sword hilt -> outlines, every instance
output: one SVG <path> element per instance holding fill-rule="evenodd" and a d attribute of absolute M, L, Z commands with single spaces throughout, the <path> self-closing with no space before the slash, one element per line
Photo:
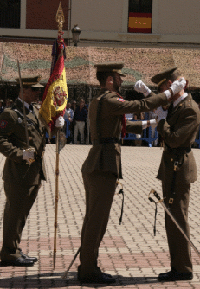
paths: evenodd
<path fill-rule="evenodd" d="M 156 203 L 150 195 L 153 194 L 158 200 L 158 202 L 162 202 L 163 201 L 158 194 L 157 191 L 156 191 L 153 189 L 152 188 L 149 194 L 148 199 L 152 202 Z"/>
<path fill-rule="evenodd" d="M 172 215 L 170 211 L 165 205 L 163 202 L 164 200 L 160 198 L 160 197 L 157 192 L 153 189 L 152 189 L 149 194 L 149 197 L 148 197 L 150 201 L 155 203 L 157 207 L 157 203 L 161 203 L 166 213 L 171 219 L 171 220 L 176 226 L 178 230 L 182 233 L 184 237 L 197 254 L 200 259 L 200 253 L 193 243 L 192 242 L 185 232 L 176 220 L 174 216 Z M 152 193 L 158 200 L 158 202 L 155 202 L 150 196 Z M 154 226 L 154 236 L 155 234 L 155 224 Z M 156 217 L 156 214 L 155 215 Z"/>

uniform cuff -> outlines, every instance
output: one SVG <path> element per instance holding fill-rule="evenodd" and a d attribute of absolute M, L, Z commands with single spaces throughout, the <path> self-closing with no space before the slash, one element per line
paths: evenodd
<path fill-rule="evenodd" d="M 171 97 L 171 92 L 168 90 L 167 90 L 163 93 L 165 93 L 167 99 L 169 100 Z"/>

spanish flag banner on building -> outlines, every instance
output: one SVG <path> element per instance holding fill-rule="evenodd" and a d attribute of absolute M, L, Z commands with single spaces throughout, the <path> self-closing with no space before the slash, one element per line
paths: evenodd
<path fill-rule="evenodd" d="M 52 61 L 51 74 L 45 89 L 42 99 L 42 104 L 39 112 L 42 118 L 48 126 L 51 132 L 55 126 L 55 121 L 59 116 L 63 116 L 65 112 L 66 107 L 68 98 L 68 91 L 66 78 L 66 74 L 64 65 L 65 53 L 65 47 L 64 40 L 60 34 L 54 44 L 52 54 Z"/>
<path fill-rule="evenodd" d="M 137 33 L 151 33 L 152 31 L 152 13 L 136 13 L 130 12 L 129 15 L 128 32 Z"/>

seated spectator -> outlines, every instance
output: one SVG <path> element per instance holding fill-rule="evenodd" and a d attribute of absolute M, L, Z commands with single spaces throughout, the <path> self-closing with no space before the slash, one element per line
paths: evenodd
<path fill-rule="evenodd" d="M 77 144 L 78 132 L 80 132 L 81 138 L 81 144 L 84 144 L 85 140 L 85 124 L 87 120 L 87 109 L 85 107 L 85 102 L 82 98 L 80 101 L 80 105 L 78 106 L 77 107 L 74 113 L 74 122 L 75 120 L 74 129 L 74 144 Z"/>

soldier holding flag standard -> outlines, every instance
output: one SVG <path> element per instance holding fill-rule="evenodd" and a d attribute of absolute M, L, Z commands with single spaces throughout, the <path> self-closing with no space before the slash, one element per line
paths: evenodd
<path fill-rule="evenodd" d="M 54 130 L 55 126 L 60 126 L 61 128 L 64 124 L 64 119 L 63 117 L 65 113 L 68 97 L 68 90 L 67 86 L 65 69 L 64 65 L 65 51 L 65 45 L 63 37 L 62 27 L 64 22 L 64 17 L 61 5 L 60 3 L 56 16 L 56 20 L 58 23 L 58 38 L 55 42 L 53 48 L 52 54 L 53 58 L 52 61 L 51 74 L 44 93 L 42 101 L 42 105 L 40 111 L 40 115 L 42 120 L 47 124 L 50 133 Z M 61 136 L 59 128 L 56 133 L 56 156 L 55 179 L 55 224 L 54 247 L 54 253 L 53 264 L 55 270 L 56 250 L 56 244 L 57 222 L 57 216 L 58 194 L 58 188 L 59 166 L 59 155 L 61 148 Z M 64 135 L 63 140 L 67 141 Z"/>
<path fill-rule="evenodd" d="M 41 181 L 46 179 L 43 159 L 43 155 L 45 148 L 46 140 L 45 136 L 47 125 L 51 133 L 57 129 L 57 137 L 60 129 L 64 124 L 63 116 L 67 102 L 67 88 L 63 54 L 64 48 L 64 42 L 61 36 L 61 30 L 57 42 L 52 68 L 52 72 L 43 96 L 43 100 L 40 112 L 32 105 L 32 102 L 36 102 L 40 96 L 38 90 L 43 86 L 39 83 L 41 76 L 31 77 L 21 77 L 20 71 L 18 62 L 19 77 L 17 80 L 20 85 L 20 92 L 18 97 L 13 106 L 4 110 L 0 117 L 0 151 L 6 158 L 3 172 L 4 188 L 6 199 L 3 220 L 3 244 L 1 252 L 1 266 L 33 266 L 38 258 L 26 256 L 20 247 L 20 243 L 24 226 L 30 210 L 34 202 L 41 185 Z M 58 167 L 56 167 L 56 173 L 58 176 Z"/>
<path fill-rule="evenodd" d="M 0 151 L 6 158 L 3 172 L 4 188 L 6 200 L 3 218 L 3 244 L 1 252 L 1 266 L 33 266 L 38 258 L 26 256 L 20 247 L 20 243 L 23 229 L 30 210 L 34 202 L 41 184 L 41 180 L 45 180 L 45 172 L 43 160 L 43 154 L 45 146 L 45 129 L 38 117 L 38 111 L 31 103 L 39 98 L 39 90 L 42 86 L 39 82 L 40 76 L 30 77 L 22 78 L 23 89 L 21 88 L 19 95 L 13 106 L 4 110 L 0 117 Z"/>

